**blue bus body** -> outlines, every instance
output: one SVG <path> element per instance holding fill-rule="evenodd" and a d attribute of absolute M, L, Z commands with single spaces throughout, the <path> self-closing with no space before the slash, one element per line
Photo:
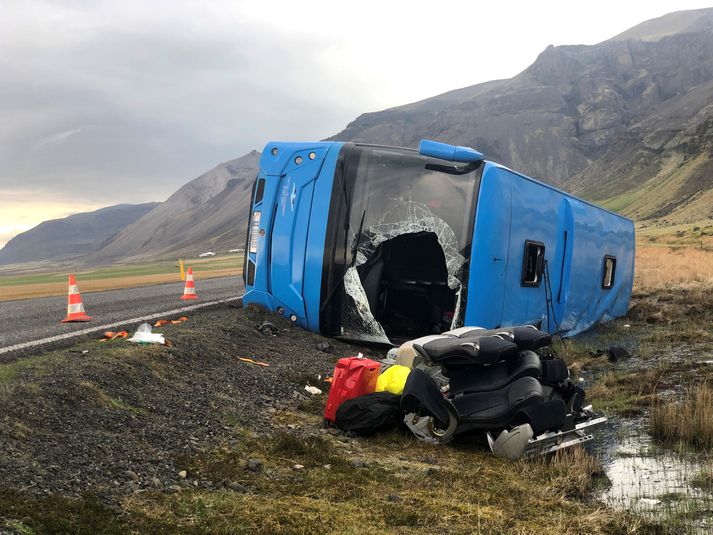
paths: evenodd
<path fill-rule="evenodd" d="M 327 335 L 384 343 L 465 325 L 489 328 L 529 323 L 570 337 L 597 324 L 626 314 L 633 282 L 634 262 L 634 227 L 632 221 L 492 162 L 470 148 L 468 153 L 429 150 L 424 151 L 336 142 L 296 143 L 270 143 L 265 147 L 255 185 L 246 246 L 244 306 L 255 303 L 282 314 L 304 328 Z"/>

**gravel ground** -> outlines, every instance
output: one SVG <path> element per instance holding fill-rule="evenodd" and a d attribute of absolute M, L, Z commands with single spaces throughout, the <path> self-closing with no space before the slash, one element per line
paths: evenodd
<path fill-rule="evenodd" d="M 179 477 L 182 467 L 177 462 L 181 454 L 208 451 L 220 444 L 239 442 L 246 428 L 259 432 L 269 431 L 270 417 L 277 407 L 294 405 L 310 396 L 303 389 L 306 375 L 331 374 L 336 359 L 360 350 L 330 339 L 328 353 L 318 349 L 322 336 L 300 330 L 270 314 L 230 303 L 195 311 L 186 323 L 159 328 L 174 346 L 136 346 L 123 339 L 102 343 L 87 336 L 72 346 L 18 359 L 0 365 L 0 480 L 8 491 L 39 495 L 54 493 L 74 496 L 89 492 L 109 502 L 146 488 L 162 488 L 169 492 L 176 485 L 200 484 Z M 278 336 L 262 335 L 255 327 L 267 318 L 279 327 Z M 237 357 L 246 357 L 269 363 L 269 368 L 242 362 Z M 224 485 L 230 482 L 200 482 L 206 485 Z"/>
<path fill-rule="evenodd" d="M 66 316 L 67 296 L 52 297 L 0 302 L 0 348 L 28 341 L 71 332 L 89 327 L 173 309 L 189 304 L 212 301 L 241 295 L 244 289 L 242 277 L 223 277 L 196 281 L 196 290 L 200 300 L 185 302 L 180 300 L 184 286 L 182 282 L 127 289 L 98 292 L 82 292 L 82 298 L 87 314 L 94 318 L 92 322 L 63 324 L 59 322 Z M 77 281 L 81 292 L 81 280 Z"/>

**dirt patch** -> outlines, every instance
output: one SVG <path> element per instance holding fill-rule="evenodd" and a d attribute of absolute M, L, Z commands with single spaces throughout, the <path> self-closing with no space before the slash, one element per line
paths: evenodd
<path fill-rule="evenodd" d="M 247 429 L 262 433 L 270 424 L 270 417 L 279 407 L 311 402 L 310 396 L 295 379 L 330 374 L 337 358 L 355 353 L 358 349 L 330 340 L 334 352 L 326 353 L 316 348 L 322 337 L 299 329 L 271 315 L 253 309 L 246 311 L 234 305 L 221 305 L 195 312 L 185 324 L 161 328 L 174 347 L 136 346 L 124 340 L 102 343 L 91 339 L 69 348 L 0 364 L 0 476 L 5 490 L 38 496 L 55 493 L 74 497 L 88 492 L 106 501 L 147 488 L 166 488 L 183 482 L 177 474 L 184 468 L 176 463 L 181 454 L 206 452 L 218 444 L 241 442 Z M 278 336 L 265 336 L 254 328 L 266 318 L 278 325 Z M 270 364 L 267 368 L 237 360 L 243 356 Z"/>

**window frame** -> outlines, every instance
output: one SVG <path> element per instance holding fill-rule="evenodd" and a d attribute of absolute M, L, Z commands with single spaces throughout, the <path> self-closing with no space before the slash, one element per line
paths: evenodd
<path fill-rule="evenodd" d="M 605 290 L 610 290 L 614 287 L 616 280 L 616 272 L 617 258 L 612 255 L 605 255 L 602 262 L 601 288 Z M 609 285 L 606 284 L 607 280 L 607 263 L 610 259 L 612 262 L 611 279 L 610 277 Z"/>
<path fill-rule="evenodd" d="M 523 252 L 523 258 L 520 283 L 521 287 L 537 288 L 541 286 L 544 273 L 546 248 L 545 244 L 541 241 L 529 240 L 525 240 Z M 536 279 L 532 281 L 526 280 L 526 276 L 528 264 L 528 250 L 531 246 L 535 246 L 539 252 L 541 249 L 541 261 L 535 265 L 536 275 Z"/>

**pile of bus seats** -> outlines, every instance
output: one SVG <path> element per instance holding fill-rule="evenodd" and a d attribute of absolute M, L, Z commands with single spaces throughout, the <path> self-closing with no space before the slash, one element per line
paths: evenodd
<path fill-rule="evenodd" d="M 469 432 L 484 432 L 492 452 L 499 456 L 514 459 L 549 453 L 591 440 L 593 431 L 607 422 L 605 417 L 584 404 L 585 392 L 570 380 L 568 368 L 563 360 L 541 351 L 551 343 L 550 335 L 530 325 L 491 330 L 467 327 L 410 341 L 402 345 L 396 353 L 396 362 L 411 368 L 403 390 L 400 405 L 406 425 L 422 441 L 439 444 L 447 443 L 457 435 Z"/>

